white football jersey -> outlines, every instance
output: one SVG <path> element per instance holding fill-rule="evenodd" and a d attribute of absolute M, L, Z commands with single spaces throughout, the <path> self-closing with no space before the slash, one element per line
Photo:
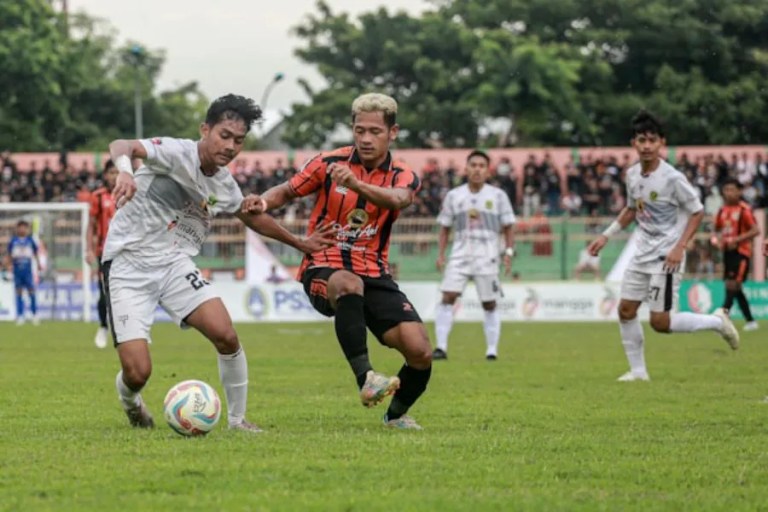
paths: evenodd
<path fill-rule="evenodd" d="M 642 174 L 641 165 L 637 163 L 628 169 L 626 178 L 627 186 L 628 207 L 636 210 L 636 218 L 638 235 L 636 251 L 628 268 L 633 270 L 651 273 L 663 273 L 663 260 L 681 238 L 691 214 L 701 211 L 703 206 L 694 187 L 689 183 L 685 175 L 662 159 L 657 169 L 646 176 Z"/>
<path fill-rule="evenodd" d="M 214 176 L 205 176 L 201 170 L 197 142 L 191 140 L 168 138 L 140 140 L 148 155 L 142 167 L 135 172 L 136 193 L 132 200 L 117 211 L 109 226 L 102 261 L 113 260 L 119 254 L 123 254 L 135 264 L 146 267 L 163 265 L 183 257 L 192 257 L 198 254 L 203 243 L 209 234 L 211 219 L 220 212 L 235 213 L 240 207 L 244 197 L 228 168 L 222 166 Z"/>
<path fill-rule="evenodd" d="M 509 197 L 502 189 L 486 184 L 476 193 L 472 193 L 468 185 L 464 184 L 449 191 L 444 200 L 437 220 L 440 225 L 453 228 L 454 237 L 449 260 L 449 265 L 458 267 L 461 273 L 476 275 L 494 275 L 498 273 L 502 243 L 501 231 L 503 227 L 514 224 L 516 220 Z"/>

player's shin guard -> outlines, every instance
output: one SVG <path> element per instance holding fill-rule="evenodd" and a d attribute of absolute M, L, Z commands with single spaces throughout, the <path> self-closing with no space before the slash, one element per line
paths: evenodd
<path fill-rule="evenodd" d="M 733 305 L 734 300 L 736 297 L 736 292 L 728 289 L 727 288 L 725 294 L 726 294 L 724 302 L 722 307 L 727 311 L 730 311 Z"/>
<path fill-rule="evenodd" d="M 17 318 L 24 318 L 25 308 L 23 297 L 23 296 L 17 293 L 16 298 L 16 306 Z"/>
<path fill-rule="evenodd" d="M 670 313 L 670 332 L 694 332 L 704 330 L 720 330 L 723 324 L 721 319 L 715 315 L 699 314 L 687 312 Z"/>
<path fill-rule="evenodd" d="M 106 299 L 103 293 L 99 297 L 98 304 L 97 302 L 100 326 L 104 328 L 108 328 L 107 321 L 107 310 Z"/>
<path fill-rule="evenodd" d="M 501 328 L 501 319 L 498 310 L 484 311 L 484 330 L 487 347 L 486 355 L 497 355 L 498 345 Z"/>
<path fill-rule="evenodd" d="M 435 327 L 437 347 L 447 353 L 448 338 L 452 328 L 453 318 L 453 305 L 440 303 L 437 307 L 435 322 Z"/>
<path fill-rule="evenodd" d="M 361 388 L 365 382 L 367 372 L 373 369 L 369 359 L 367 345 L 367 332 L 365 323 L 364 300 L 363 296 L 355 294 L 348 294 L 340 297 L 337 302 L 335 318 L 335 329 L 337 337 L 345 356 L 348 361 L 357 381 L 358 387 Z"/>
<path fill-rule="evenodd" d="M 237 425 L 242 422 L 245 416 L 247 402 L 248 380 L 248 373 L 247 360 L 243 349 L 241 346 L 238 351 L 233 354 L 218 354 L 218 363 L 220 378 L 225 391 L 228 408 L 228 421 L 229 425 Z"/>
<path fill-rule="evenodd" d="M 620 330 L 622 342 L 631 372 L 635 374 L 647 374 L 647 371 L 644 356 L 644 336 L 641 323 L 637 316 L 633 319 L 628 321 L 620 321 Z"/>
<path fill-rule="evenodd" d="M 744 316 L 746 321 L 750 322 L 754 321 L 748 301 L 742 289 L 736 295 L 736 299 Z"/>
<path fill-rule="evenodd" d="M 126 384 L 123 378 L 123 372 L 121 369 L 117 374 L 115 383 L 119 398 L 124 408 L 128 409 L 139 406 L 141 401 L 139 390 L 133 390 Z"/>
<path fill-rule="evenodd" d="M 33 316 L 37 316 L 37 308 L 36 293 L 35 291 L 31 291 L 29 292 L 30 304 L 30 308 Z"/>
<path fill-rule="evenodd" d="M 401 383 L 399 388 L 394 395 L 386 414 L 387 421 L 399 418 L 405 414 L 424 392 L 430 379 L 432 369 L 431 367 L 421 370 L 413 368 L 405 364 L 398 374 Z"/>

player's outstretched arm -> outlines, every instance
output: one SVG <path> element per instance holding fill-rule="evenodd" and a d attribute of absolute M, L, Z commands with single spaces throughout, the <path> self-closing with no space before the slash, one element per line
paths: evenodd
<path fill-rule="evenodd" d="M 270 215 L 262 213 L 258 214 L 248 213 L 241 211 L 235 214 L 246 226 L 260 234 L 291 246 L 304 253 L 310 254 L 319 251 L 324 250 L 334 245 L 336 241 L 336 231 L 332 225 L 319 226 L 310 236 L 305 238 L 296 236 L 281 225 Z"/>
<path fill-rule="evenodd" d="M 297 196 L 295 192 L 291 187 L 289 182 L 285 182 L 269 189 L 264 193 L 260 195 L 249 194 L 243 201 L 241 209 L 242 213 L 262 213 L 268 210 L 280 208 L 285 204 L 289 202 Z"/>
<path fill-rule="evenodd" d="M 634 208 L 625 207 L 611 224 L 598 238 L 591 242 L 587 249 L 590 255 L 597 256 L 602 249 L 607 243 L 610 238 L 627 227 L 635 220 L 636 212 Z"/>

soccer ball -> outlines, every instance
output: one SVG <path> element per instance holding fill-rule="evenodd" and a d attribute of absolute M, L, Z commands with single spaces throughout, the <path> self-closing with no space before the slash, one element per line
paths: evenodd
<path fill-rule="evenodd" d="M 221 411 L 221 403 L 218 395 L 214 389 L 206 383 L 198 380 L 187 380 L 174 385 L 168 392 L 164 400 L 164 415 L 167 422 L 174 431 L 185 436 L 202 436 L 212 430 L 219 420 Z"/>

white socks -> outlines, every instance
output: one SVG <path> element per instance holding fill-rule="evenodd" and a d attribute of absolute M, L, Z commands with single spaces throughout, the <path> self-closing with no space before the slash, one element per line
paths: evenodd
<path fill-rule="evenodd" d="M 440 303 L 437 307 L 435 322 L 436 340 L 437 348 L 447 353 L 448 338 L 452 327 L 453 319 L 453 305 Z"/>
<path fill-rule="evenodd" d="M 228 408 L 228 421 L 229 425 L 237 425 L 243 421 L 245 414 L 247 402 L 248 369 L 246 357 L 243 348 L 241 347 L 235 354 L 218 354 L 218 362 L 220 378 L 225 391 Z"/>
<path fill-rule="evenodd" d="M 501 328 L 501 319 L 498 310 L 492 311 L 484 311 L 484 330 L 487 347 L 486 355 L 497 355 L 498 346 Z"/>
<path fill-rule="evenodd" d="M 723 324 L 722 319 L 714 315 L 690 313 L 690 312 L 670 313 L 670 332 L 692 332 L 704 330 L 712 330 L 719 331 Z"/>
<path fill-rule="evenodd" d="M 644 337 L 642 327 L 638 317 L 628 321 L 620 321 L 620 330 L 622 341 L 627 359 L 632 373 L 638 375 L 647 375 L 647 371 L 644 356 Z"/>
<path fill-rule="evenodd" d="M 132 391 L 125 383 L 123 379 L 123 373 L 121 369 L 117 374 L 115 383 L 119 398 L 125 410 L 139 406 L 141 402 L 141 397 L 139 392 Z"/>

